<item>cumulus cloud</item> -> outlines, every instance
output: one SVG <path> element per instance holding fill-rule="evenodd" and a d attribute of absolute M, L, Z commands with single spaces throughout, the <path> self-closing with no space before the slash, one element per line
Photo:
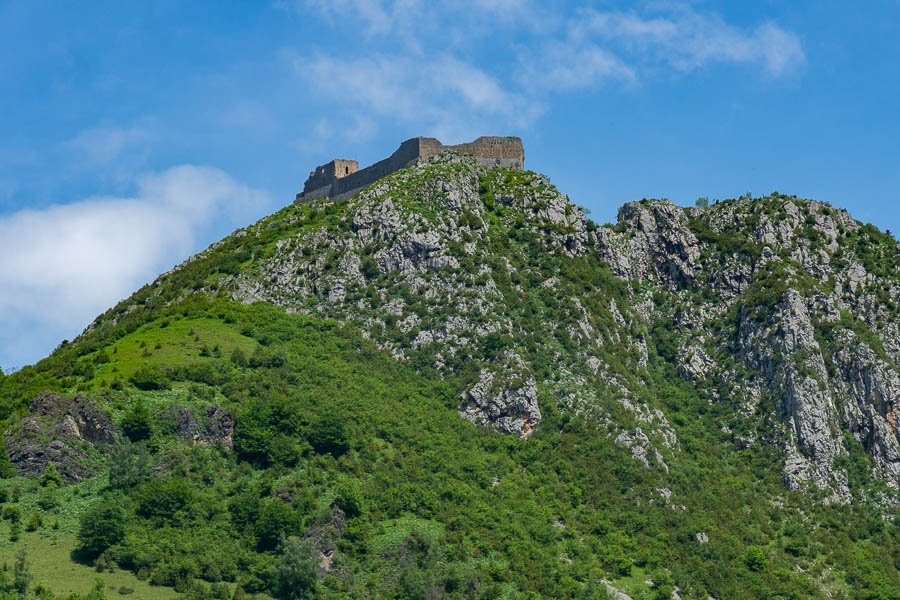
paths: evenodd
<path fill-rule="evenodd" d="M 213 168 L 184 165 L 139 178 L 134 197 L 95 197 L 71 204 L 51 206 L 40 210 L 23 210 L 0 217 L 0 238 L 4 244 L 0 257 L 0 340 L 8 356 L 28 356 L 36 358 L 53 348 L 51 341 L 74 336 L 95 316 L 194 251 L 199 240 L 213 224 L 242 223 L 251 215 L 260 214 L 271 204 L 265 195 L 237 182 L 224 172 Z M 39 323 L 38 331 L 30 328 Z"/>

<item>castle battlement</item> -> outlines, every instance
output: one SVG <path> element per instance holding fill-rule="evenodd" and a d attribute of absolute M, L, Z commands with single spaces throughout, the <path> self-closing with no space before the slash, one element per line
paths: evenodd
<path fill-rule="evenodd" d="M 389 157 L 359 171 L 357 160 L 336 159 L 314 169 L 304 185 L 303 192 L 297 194 L 296 203 L 326 197 L 340 199 L 348 198 L 361 189 L 394 172 L 415 165 L 421 160 L 445 150 L 453 151 L 474 156 L 479 165 L 490 168 L 524 169 L 524 150 L 521 138 L 483 136 L 471 142 L 455 145 L 444 145 L 436 138 L 418 137 L 407 140 Z"/>

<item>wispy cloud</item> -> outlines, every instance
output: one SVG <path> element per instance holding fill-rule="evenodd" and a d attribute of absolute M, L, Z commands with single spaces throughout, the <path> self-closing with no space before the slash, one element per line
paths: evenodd
<path fill-rule="evenodd" d="M 108 165 L 120 158 L 122 154 L 139 146 L 145 145 L 152 140 L 153 136 L 149 129 L 140 126 L 122 127 L 105 125 L 81 132 L 73 138 L 63 143 L 65 148 L 79 153 L 83 159 L 99 165 Z"/>
<path fill-rule="evenodd" d="M 494 77 L 472 65 L 451 56 L 443 55 L 430 60 L 416 59 L 404 56 L 375 54 L 365 58 L 341 58 L 325 55 L 313 57 L 298 57 L 295 64 L 297 73 L 315 83 L 316 92 L 341 104 L 365 110 L 366 114 L 381 118 L 389 117 L 399 121 L 423 126 L 432 134 L 446 136 L 448 140 L 466 136 L 484 126 L 487 119 L 496 119 L 525 126 L 540 114 L 540 105 L 531 98 L 508 90 Z M 321 128 L 331 130 L 330 122 Z"/>
<path fill-rule="evenodd" d="M 238 224 L 270 205 L 266 196 L 235 181 L 222 171 L 208 167 L 178 166 L 162 173 L 143 176 L 137 181 L 137 193 L 132 197 L 97 197 L 67 205 L 57 205 L 41 210 L 23 210 L 0 217 L 0 236 L 5 250 L 0 256 L 0 328 L 5 349 L 21 345 L 26 338 L 73 336 L 95 316 L 167 267 L 179 261 L 194 249 L 199 236 L 206 232 L 211 222 Z M 28 329 L 32 323 L 41 323 L 42 331 Z M 45 348 L 47 339 L 35 347 Z"/>
<path fill-rule="evenodd" d="M 362 30 L 365 36 L 383 39 L 378 51 L 364 53 L 334 51 L 296 58 L 295 69 L 317 94 L 368 123 L 367 137 L 374 136 L 380 124 L 415 124 L 418 129 L 437 135 L 445 131 L 456 137 L 490 128 L 521 129 L 530 127 L 558 95 L 592 90 L 611 85 L 632 87 L 644 83 L 666 70 L 684 74 L 715 64 L 749 65 L 772 77 L 786 76 L 807 60 L 799 36 L 768 21 L 745 28 L 730 24 L 717 14 L 696 12 L 689 4 L 654 4 L 641 11 L 602 11 L 591 8 L 572 9 L 563 4 L 557 10 L 547 11 L 531 0 L 436 0 L 425 7 L 419 0 L 298 0 L 293 9 L 317 18 L 339 31 Z M 320 130 L 350 140 L 338 121 L 330 116 Z"/>
<path fill-rule="evenodd" d="M 806 59 L 800 40 L 796 35 L 771 22 L 765 22 L 751 29 L 742 29 L 728 24 L 717 14 L 699 14 L 685 4 L 656 16 L 645 17 L 633 12 L 600 12 L 593 10 L 583 10 L 570 28 L 570 38 L 575 41 L 603 42 L 615 46 L 620 46 L 623 53 L 629 54 L 635 62 L 648 60 L 666 63 L 680 71 L 690 71 L 714 62 L 759 64 L 770 75 L 779 76 L 804 63 Z"/>

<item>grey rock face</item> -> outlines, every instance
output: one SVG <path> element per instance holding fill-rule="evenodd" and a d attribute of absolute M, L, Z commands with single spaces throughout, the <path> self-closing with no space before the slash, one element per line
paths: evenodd
<path fill-rule="evenodd" d="M 159 416 L 162 420 L 170 422 L 175 434 L 179 439 L 191 442 L 192 444 L 208 446 L 218 444 L 230 449 L 233 445 L 234 418 L 230 412 L 214 405 L 209 407 L 199 420 L 189 409 L 172 407 L 165 410 Z"/>
<path fill-rule="evenodd" d="M 610 266 L 615 274 L 625 278 L 645 278 L 649 276 L 677 285 L 692 285 L 695 279 L 699 250 L 697 237 L 687 228 L 687 219 L 682 209 L 670 203 L 654 202 L 646 205 L 639 202 L 626 203 L 619 211 L 618 217 L 619 225 L 627 228 L 629 236 L 618 234 L 611 229 L 602 228 L 597 231 L 598 249 L 601 256 Z"/>
<path fill-rule="evenodd" d="M 525 436 L 529 434 L 541 419 L 541 415 L 537 400 L 537 388 L 534 378 L 527 369 L 521 358 L 515 353 L 507 352 L 501 365 L 496 370 L 486 369 L 482 370 L 479 379 L 462 394 L 460 400 L 459 413 L 466 419 L 478 424 L 488 425 L 504 433 L 513 433 Z"/>
<path fill-rule="evenodd" d="M 848 439 L 862 446 L 872 461 L 872 474 L 894 490 L 900 489 L 900 440 L 897 429 L 900 392 L 900 331 L 887 299 L 900 292 L 895 283 L 868 272 L 855 248 L 877 247 L 879 240 L 846 241 L 868 233 L 846 212 L 821 203 L 794 198 L 775 197 L 758 200 L 745 198 L 705 208 L 682 209 L 661 201 L 628 204 L 620 210 L 618 227 L 599 229 L 595 236 L 596 249 L 616 275 L 645 285 L 649 282 L 668 290 L 668 302 L 680 307 L 671 313 L 647 296 L 634 298 L 650 325 L 656 318 L 672 322 L 679 342 L 675 361 L 679 375 L 707 392 L 711 401 L 729 401 L 745 419 L 760 422 L 771 411 L 777 425 L 768 432 L 743 432 L 732 439 L 743 449 L 758 443 L 777 444 L 784 456 L 783 480 L 788 488 L 811 491 L 828 502 L 857 501 L 842 465 L 850 450 Z M 701 286 L 705 302 L 687 294 Z M 738 315 L 733 329 L 721 329 L 732 315 Z M 636 441 L 627 435 L 619 442 L 632 448 Z M 730 356 L 724 364 L 710 356 Z M 888 260 L 900 257 L 889 248 Z M 896 495 L 883 501 L 898 503 Z M 697 238 L 691 229 L 704 232 Z M 860 330 L 870 336 L 862 340 Z"/>
<path fill-rule="evenodd" d="M 36 397 L 31 404 L 28 415 L 4 433 L 4 441 L 12 464 L 21 475 L 41 476 L 49 464 L 53 463 L 65 481 L 70 483 L 81 481 L 93 475 L 100 466 L 90 458 L 96 458 L 95 446 L 102 451 L 117 439 L 118 433 L 113 427 L 108 416 L 92 401 L 82 396 L 71 397 L 45 392 Z"/>
<path fill-rule="evenodd" d="M 849 491 L 845 476 L 833 470 L 834 460 L 844 453 L 839 432 L 838 412 L 827 382 L 828 375 L 805 301 L 796 290 L 788 289 L 770 322 L 760 323 L 749 318 L 743 318 L 739 329 L 738 346 L 746 365 L 762 374 L 775 396 L 778 413 L 786 427 L 783 443 L 787 457 L 784 472 L 785 483 L 789 489 L 802 489 L 811 482 L 821 490 L 833 492 L 833 500 L 849 500 Z M 784 360 L 780 357 L 792 357 L 794 360 Z"/>

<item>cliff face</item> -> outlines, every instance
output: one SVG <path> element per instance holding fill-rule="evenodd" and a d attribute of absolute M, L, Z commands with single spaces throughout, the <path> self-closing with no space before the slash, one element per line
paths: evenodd
<path fill-rule="evenodd" d="M 724 202 L 707 208 L 681 209 L 664 202 L 632 203 L 621 208 L 617 228 L 599 230 L 597 250 L 620 277 L 647 281 L 666 290 L 659 303 L 639 296 L 634 300 L 647 306 L 649 318 L 671 319 L 678 342 L 675 358 L 680 375 L 691 381 L 713 401 L 731 403 L 741 418 L 734 441 L 742 445 L 765 443 L 778 445 L 784 456 L 783 479 L 790 489 L 816 489 L 832 502 L 852 500 L 845 464 L 860 447 L 870 456 L 872 474 L 886 484 L 885 500 L 896 501 L 900 478 L 900 449 L 896 425 L 900 402 L 896 269 L 900 248 L 895 240 L 825 204 L 791 197 L 777 196 Z"/>
<path fill-rule="evenodd" d="M 783 480 L 789 489 L 809 491 L 829 502 L 872 501 L 897 504 L 900 487 L 900 445 L 897 432 L 900 350 L 897 292 L 898 244 L 891 237 L 823 203 L 777 195 L 759 199 L 745 198 L 685 209 L 663 200 L 628 203 L 619 210 L 618 224 L 598 227 L 539 173 L 487 169 L 470 156 L 439 154 L 379 181 L 347 201 L 322 200 L 294 206 L 232 236 L 192 260 L 229 252 L 253 255 L 253 260 L 233 274 L 211 280 L 196 291 L 248 303 L 263 301 L 294 312 L 333 318 L 359 329 L 401 361 L 435 368 L 439 374 L 465 377 L 469 384 L 456 400 L 462 418 L 523 437 L 536 430 L 547 407 L 592 420 L 643 467 L 668 473 L 668 462 L 683 455 L 678 433 L 679 410 L 648 399 L 644 390 L 670 370 L 683 380 L 680 389 L 716 409 L 715 434 L 738 451 L 775 447 L 780 451 Z M 859 482 L 873 478 L 879 483 L 863 492 Z"/>

